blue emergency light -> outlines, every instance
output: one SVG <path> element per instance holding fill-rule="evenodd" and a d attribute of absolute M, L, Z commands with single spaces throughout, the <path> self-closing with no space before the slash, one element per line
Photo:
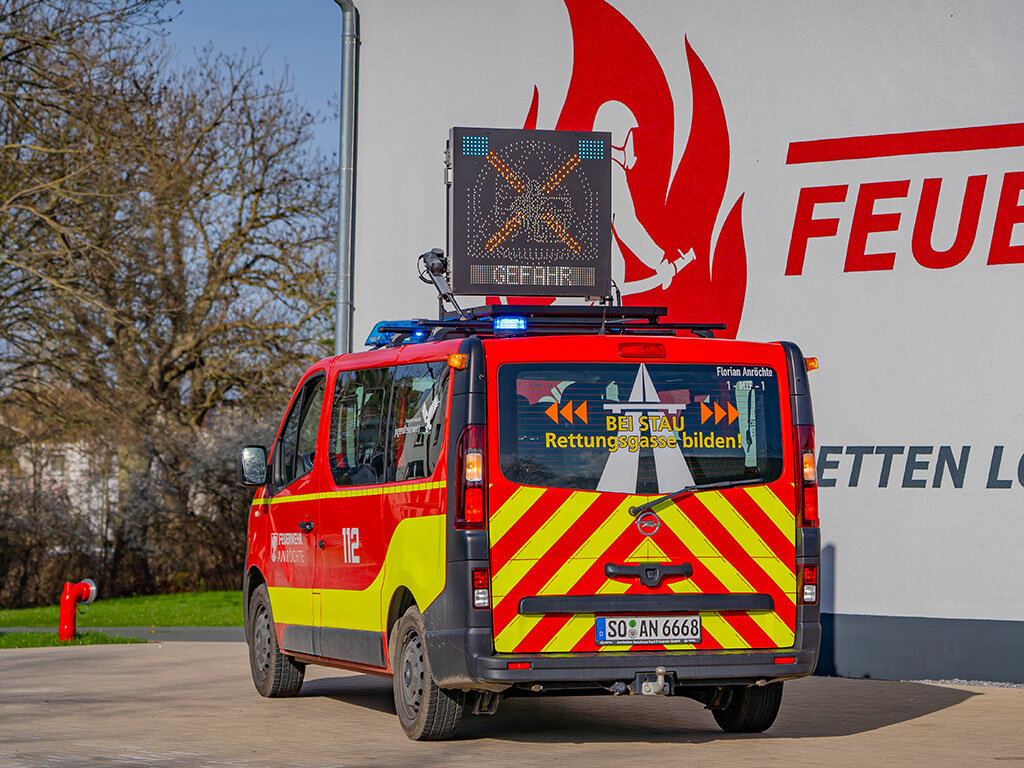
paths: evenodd
<path fill-rule="evenodd" d="M 402 341 L 402 344 L 419 343 L 427 339 L 428 333 L 427 329 L 412 321 L 380 321 L 374 327 L 365 341 L 365 345 L 369 347 L 377 347 L 386 346 L 392 342 L 397 335 L 408 334 L 407 338 Z M 400 331 L 391 330 L 387 331 L 380 330 L 385 326 L 392 329 L 401 328 Z"/>
<path fill-rule="evenodd" d="M 508 336 L 524 334 L 527 329 L 527 322 L 525 317 L 508 315 L 495 317 L 493 321 L 493 328 L 495 335 L 499 335 Z"/>

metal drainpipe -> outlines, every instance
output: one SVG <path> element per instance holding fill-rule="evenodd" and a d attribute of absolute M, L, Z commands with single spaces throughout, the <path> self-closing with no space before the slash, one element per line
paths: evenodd
<path fill-rule="evenodd" d="M 354 267 L 355 151 L 356 105 L 358 70 L 359 24 L 358 12 L 352 0 L 334 0 L 342 11 L 342 37 L 339 167 L 338 248 L 337 256 L 334 354 L 352 352 L 353 291 L 352 275 Z"/>

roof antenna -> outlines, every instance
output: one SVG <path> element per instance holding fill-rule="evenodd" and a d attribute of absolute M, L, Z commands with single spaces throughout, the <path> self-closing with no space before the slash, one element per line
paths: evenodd
<path fill-rule="evenodd" d="M 435 248 L 420 255 L 417 262 L 418 274 L 420 280 L 425 283 L 432 283 L 439 295 L 439 320 L 444 320 L 444 302 L 446 301 L 453 305 L 459 314 L 459 319 L 466 319 L 465 313 L 457 302 L 446 278 L 448 266 L 443 248 Z"/>

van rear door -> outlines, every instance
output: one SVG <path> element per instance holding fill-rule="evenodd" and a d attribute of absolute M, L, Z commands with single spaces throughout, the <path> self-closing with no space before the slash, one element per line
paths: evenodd
<path fill-rule="evenodd" d="M 794 468 L 785 360 L 780 346 L 666 339 L 667 345 L 699 350 L 704 361 L 709 351 L 746 351 L 745 362 L 678 362 L 620 359 L 614 342 L 601 344 L 614 362 L 562 361 L 523 362 L 487 351 L 498 396 L 490 402 L 490 423 L 499 425 L 497 439 L 492 435 L 489 531 L 495 651 L 512 653 L 786 648 L 794 643 L 796 589 Z M 639 515 L 630 514 L 636 506 L 684 487 L 713 484 L 719 487 L 667 501 Z M 596 345 L 583 342 L 579 354 Z"/>

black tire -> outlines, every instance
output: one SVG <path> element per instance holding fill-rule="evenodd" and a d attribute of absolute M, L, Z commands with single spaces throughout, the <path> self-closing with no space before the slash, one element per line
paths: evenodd
<path fill-rule="evenodd" d="M 264 697 L 287 697 L 297 695 L 303 683 L 305 665 L 282 653 L 278 645 L 267 587 L 262 583 L 255 590 L 250 601 L 247 634 L 251 672 L 256 689 Z"/>
<path fill-rule="evenodd" d="M 712 710 L 715 720 L 724 731 L 734 733 L 757 733 L 765 731 L 774 723 L 780 708 L 783 690 L 783 682 L 776 682 L 761 687 L 755 686 L 736 686 L 733 690 L 731 700 L 726 708 Z"/>
<path fill-rule="evenodd" d="M 445 740 L 453 736 L 462 717 L 465 698 L 465 691 L 441 688 L 434 681 L 426 648 L 423 618 L 416 606 L 411 606 L 397 623 L 391 646 L 394 650 L 392 661 L 394 698 L 396 711 L 403 729 L 409 738 L 415 740 Z"/>

